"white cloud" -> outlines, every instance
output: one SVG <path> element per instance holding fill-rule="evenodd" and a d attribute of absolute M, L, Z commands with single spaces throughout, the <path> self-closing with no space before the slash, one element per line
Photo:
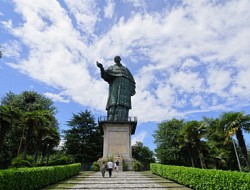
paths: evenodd
<path fill-rule="evenodd" d="M 13 24 L 12 25 L 12 20 L 9 20 L 5 21 L 1 21 L 1 23 L 4 27 L 10 29 L 8 28 L 12 28 Z"/>
<path fill-rule="evenodd" d="M 245 76 L 249 76 L 250 72 L 250 68 L 245 69 L 247 70 L 241 70 L 235 78 L 235 82 L 234 83 L 230 89 L 230 93 L 234 96 L 238 98 L 247 99 L 249 99 L 250 95 L 249 93 L 250 87 L 249 79 Z"/>
<path fill-rule="evenodd" d="M 67 103 L 71 101 L 69 99 L 65 99 L 62 95 L 58 94 L 50 93 L 51 92 L 47 92 L 43 94 L 52 100 L 52 101 L 57 102 L 57 101 L 60 102 Z"/>
<path fill-rule="evenodd" d="M 132 6 L 137 7 L 146 8 L 146 4 L 144 0 L 123 0 L 124 3 L 128 3 L 134 5 Z"/>
<path fill-rule="evenodd" d="M 192 104 L 193 108 L 194 107 L 202 106 L 203 102 L 204 102 L 202 96 L 198 95 L 193 95 L 195 96 L 191 97 L 191 100 L 190 100 Z"/>
<path fill-rule="evenodd" d="M 136 134 L 132 136 L 131 143 L 132 146 L 136 144 L 136 142 L 143 142 L 143 141 L 147 136 L 148 135 L 146 131 L 142 131 L 142 132 Z"/>
<path fill-rule="evenodd" d="M 197 61 L 193 59 L 189 58 L 185 59 L 187 60 L 184 60 L 181 66 L 182 69 L 188 70 L 194 68 L 195 68 L 201 65 L 202 64 Z"/>
<path fill-rule="evenodd" d="M 232 82 L 232 80 L 233 80 L 231 76 L 232 74 L 230 70 L 223 70 L 223 68 L 212 68 L 208 69 L 208 75 L 207 80 L 210 92 L 213 93 L 217 94 L 221 96 L 224 96 L 225 90 Z"/>
<path fill-rule="evenodd" d="M 65 139 L 63 138 L 61 138 L 59 144 L 57 148 L 58 150 L 62 149 L 62 148 L 65 144 Z"/>
<path fill-rule="evenodd" d="M 201 79 L 198 75 L 198 73 L 186 71 L 187 72 L 182 71 L 180 72 L 175 72 L 171 73 L 170 77 L 168 82 L 172 85 L 175 86 L 173 87 L 179 90 L 179 91 L 183 91 L 189 93 L 196 92 L 200 92 L 202 88 L 202 82 L 203 84 L 202 77 Z"/>
<path fill-rule="evenodd" d="M 8 41 L 8 42 L 3 44 L 2 47 L 4 52 L 4 56 L 7 57 L 11 57 L 20 58 L 21 48 L 21 47 L 18 41 Z"/>
<path fill-rule="evenodd" d="M 75 18 L 78 26 L 78 29 L 85 32 L 88 35 L 92 35 L 94 31 L 95 25 L 98 20 L 98 14 L 99 10 L 96 5 L 96 2 L 93 0 L 81 0 L 83 1 L 75 0 L 65 0 L 66 3 L 70 11 Z"/>
<path fill-rule="evenodd" d="M 87 69 L 89 63 L 87 60 L 88 48 L 84 43 L 80 41 L 80 37 L 77 31 L 72 26 L 69 18 L 57 3 L 53 5 L 53 12 L 51 9 L 51 3 L 40 4 L 36 2 L 28 4 L 18 4 L 18 8 L 22 12 L 25 22 L 22 27 L 12 29 L 13 33 L 20 37 L 26 45 L 30 47 L 29 57 L 27 59 L 23 59 L 19 64 L 9 64 L 36 79 L 44 82 L 58 89 L 65 89 L 62 93 L 66 96 L 70 96 L 75 101 L 82 104 L 87 104 L 92 103 L 98 108 L 101 102 L 96 102 L 86 89 L 94 89 L 95 93 L 102 94 L 103 87 L 98 89 L 100 83 L 91 78 L 89 71 Z M 43 19 L 48 20 L 53 23 L 45 23 Z M 34 18 L 29 18 L 32 14 Z M 41 11 L 43 15 L 39 15 Z M 54 16 L 56 11 L 57 16 Z"/>
<path fill-rule="evenodd" d="M 114 0 L 106 0 L 107 3 L 105 7 L 104 8 L 104 17 L 108 18 L 112 18 L 113 14 L 114 14 L 115 4 Z"/>

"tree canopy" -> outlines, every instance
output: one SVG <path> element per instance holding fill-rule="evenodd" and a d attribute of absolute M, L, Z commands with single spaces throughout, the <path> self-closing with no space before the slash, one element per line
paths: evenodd
<path fill-rule="evenodd" d="M 103 143 L 103 138 L 99 128 L 95 122 L 94 118 L 90 111 L 86 110 L 84 111 L 86 112 L 81 112 L 77 114 L 73 114 L 72 120 L 68 121 L 68 125 L 70 129 L 64 131 L 65 146 L 66 154 L 72 155 L 74 158 L 76 162 L 85 163 L 91 163 L 97 160 L 102 157 Z"/>
<path fill-rule="evenodd" d="M 27 159 L 27 154 L 32 155 L 35 163 L 36 163 L 38 159 L 38 155 L 42 153 L 40 149 L 44 146 L 50 147 L 50 149 L 46 148 L 46 152 L 42 152 L 44 156 L 48 155 L 59 143 L 60 137 L 58 130 L 58 123 L 55 117 L 56 109 L 54 106 L 52 101 L 44 96 L 37 93 L 33 91 L 25 91 L 20 94 L 15 94 L 11 92 L 8 93 L 2 98 L 0 108 L 0 132 L 1 136 L 0 147 L 1 145 L 0 154 L 1 162 L 0 164 L 2 168 L 8 167 L 12 159 L 18 156 L 22 155 L 22 159 Z M 46 138 L 53 136 L 54 140 L 55 140 L 53 146 L 46 142 Z"/>
<path fill-rule="evenodd" d="M 184 161 L 186 156 L 182 154 L 180 149 L 179 147 L 179 143 L 177 142 L 178 136 L 181 130 L 184 125 L 184 120 L 182 120 L 172 119 L 172 120 L 159 123 L 158 128 L 154 133 L 153 136 L 155 138 L 155 142 L 157 147 L 155 150 L 156 154 L 156 156 L 161 163 L 163 164 L 182 165 Z"/>

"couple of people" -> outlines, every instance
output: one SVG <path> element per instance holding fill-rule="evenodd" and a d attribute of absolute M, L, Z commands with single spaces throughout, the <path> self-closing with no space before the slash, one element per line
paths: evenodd
<path fill-rule="evenodd" d="M 109 173 L 109 177 L 113 176 L 112 175 L 113 166 L 114 166 L 116 171 L 118 172 L 119 168 L 119 162 L 118 160 L 114 163 L 114 165 L 112 161 L 109 161 L 106 166 L 105 162 L 102 163 L 101 168 L 102 177 L 105 177 L 105 173 L 107 169 Z"/>

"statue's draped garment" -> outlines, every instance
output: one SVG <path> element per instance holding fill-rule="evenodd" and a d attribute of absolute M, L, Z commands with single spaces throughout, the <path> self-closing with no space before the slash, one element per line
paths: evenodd
<path fill-rule="evenodd" d="M 102 78 L 109 83 L 109 94 L 106 109 L 108 112 L 108 120 L 127 120 L 128 118 L 128 110 L 131 109 L 131 98 L 135 93 L 135 82 L 133 77 L 129 70 L 125 67 L 124 66 L 115 64 L 114 66 L 110 66 L 107 70 L 102 70 L 101 75 Z"/>

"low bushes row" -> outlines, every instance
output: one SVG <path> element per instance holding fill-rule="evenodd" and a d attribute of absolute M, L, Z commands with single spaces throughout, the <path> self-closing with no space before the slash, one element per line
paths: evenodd
<path fill-rule="evenodd" d="M 18 168 L 14 169 L 0 170 L 0 189 L 9 190 L 25 189 L 26 190 L 33 190 L 42 188 L 54 183 L 72 176 L 78 173 L 81 169 L 81 165 L 82 164 L 78 163 L 77 164 L 73 164 L 61 166 L 49 166 L 45 167 L 25 168 Z"/>
<path fill-rule="evenodd" d="M 203 169 L 195 168 L 180 166 L 173 166 L 157 164 L 154 163 L 150 165 L 150 170 L 151 172 L 160 176 L 184 185 L 197 190 L 215 190 L 213 189 L 220 190 L 250 190 L 250 173 L 231 171 L 226 171 L 210 169 Z"/>

